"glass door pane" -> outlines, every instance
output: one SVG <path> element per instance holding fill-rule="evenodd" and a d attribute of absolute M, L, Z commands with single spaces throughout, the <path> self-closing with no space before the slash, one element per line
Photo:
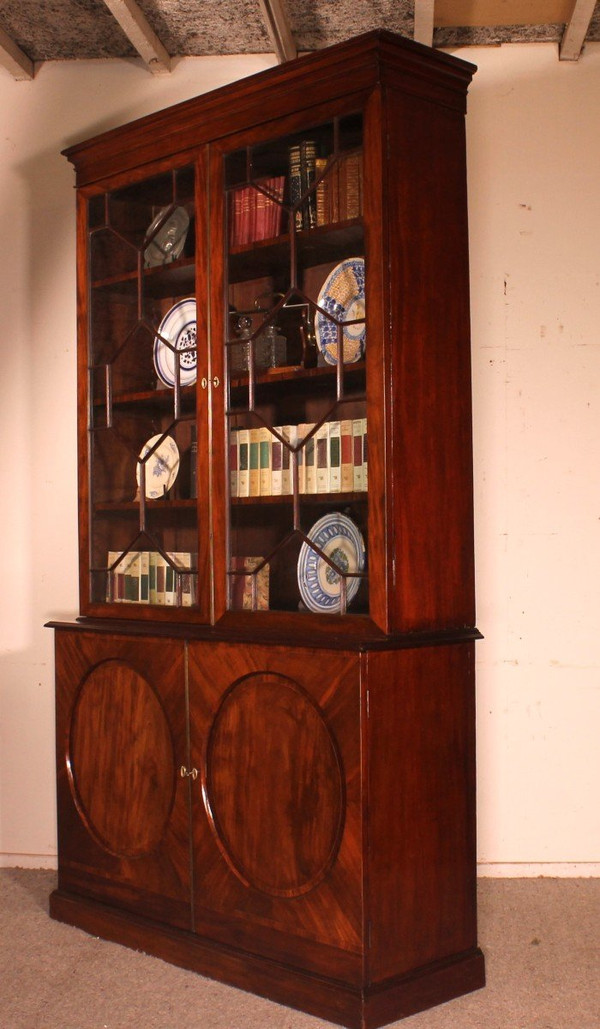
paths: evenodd
<path fill-rule="evenodd" d="M 194 167 L 186 167 L 89 199 L 88 208 L 90 280 L 89 311 L 90 540 L 89 599 L 92 604 L 147 605 L 176 608 L 198 605 L 198 551 L 196 461 L 197 437 L 196 410 L 195 191 Z"/>
<path fill-rule="evenodd" d="M 362 207 L 362 115 L 358 113 L 334 119 L 301 132 L 236 150 L 225 157 L 226 206 L 228 225 L 226 366 L 227 372 L 227 435 L 229 447 L 228 559 L 229 605 L 231 610 L 258 609 L 336 614 L 368 611 L 367 556 L 368 477 L 367 473 L 365 271 Z"/>

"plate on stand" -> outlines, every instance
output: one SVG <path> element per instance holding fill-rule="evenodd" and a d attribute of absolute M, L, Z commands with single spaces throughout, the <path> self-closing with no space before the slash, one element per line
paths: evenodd
<path fill-rule="evenodd" d="M 154 219 L 146 232 L 146 239 L 153 237 L 144 249 L 144 264 L 147 268 L 159 266 L 170 263 L 180 256 L 185 246 L 189 225 L 189 216 L 184 207 L 176 207 L 166 219 L 160 228 L 156 231 L 164 216 L 166 208 L 162 209 Z"/>
<path fill-rule="evenodd" d="M 147 499 L 162 499 L 171 488 L 176 480 L 179 469 L 180 456 L 178 447 L 174 439 L 168 435 L 157 434 L 147 440 L 140 453 L 136 466 L 136 479 L 139 488 L 141 477 L 141 464 L 144 460 L 145 468 L 145 494 Z M 152 450 L 157 443 L 156 449 Z M 151 455 L 146 457 L 152 451 Z"/>
<path fill-rule="evenodd" d="M 338 345 L 338 335 L 340 328 L 343 344 L 343 364 L 354 363 L 360 360 L 364 355 L 366 339 L 364 318 L 365 314 L 365 264 L 363 258 L 357 257 L 344 260 L 335 267 L 324 282 L 317 300 L 318 309 L 315 319 L 315 333 L 317 344 L 326 363 L 337 365 Z M 340 326 L 335 322 L 351 322 L 361 319 L 357 324 Z M 327 315 L 331 316 L 337 320 L 333 321 Z"/>
<path fill-rule="evenodd" d="M 320 518 L 309 531 L 308 537 L 333 563 L 341 572 L 349 575 L 362 572 L 365 566 L 365 545 L 361 532 L 351 519 L 335 511 Z M 335 613 L 340 611 L 341 601 L 340 576 L 306 541 L 301 547 L 297 568 L 298 585 L 302 600 L 309 610 L 319 613 Z M 361 579 L 357 578 L 346 578 L 347 608 L 358 591 Z"/>
<path fill-rule="evenodd" d="M 155 369 L 160 380 L 168 387 L 175 387 L 176 360 L 180 361 L 180 386 L 195 384 L 197 359 L 196 346 L 196 299 L 186 298 L 175 304 L 167 313 L 161 322 L 155 339 L 153 356 Z M 168 341 L 172 346 L 167 345 L 164 340 Z"/>

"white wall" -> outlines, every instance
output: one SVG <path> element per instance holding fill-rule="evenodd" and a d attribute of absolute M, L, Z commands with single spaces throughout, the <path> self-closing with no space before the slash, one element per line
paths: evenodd
<path fill-rule="evenodd" d="M 600 573 L 599 403 L 600 399 L 600 250 L 599 166 L 600 45 L 591 45 L 576 65 L 558 64 L 555 46 L 542 44 L 459 51 L 480 66 L 471 90 L 468 119 L 475 414 L 476 521 L 479 623 L 486 639 L 478 645 L 479 763 L 479 854 L 483 874 L 599 874 L 600 868 L 599 748 L 595 745 L 600 716 L 598 609 Z M 49 618 L 73 618 L 77 611 L 76 522 L 74 202 L 72 170 L 59 151 L 72 142 L 268 66 L 272 61 L 264 57 L 188 59 L 179 63 L 172 76 L 152 78 L 135 63 L 86 62 L 43 65 L 33 83 L 16 83 L 0 72 L 0 311 L 2 316 L 0 434 L 5 462 L 0 528 L 4 590 L 0 597 L 0 864 L 54 865 L 56 851 L 54 786 L 52 633 L 42 626 Z"/>

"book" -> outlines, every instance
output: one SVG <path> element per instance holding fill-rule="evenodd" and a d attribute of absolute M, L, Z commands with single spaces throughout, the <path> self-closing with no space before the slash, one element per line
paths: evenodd
<path fill-rule="evenodd" d="M 367 420 L 366 416 L 363 420 L 363 450 L 362 454 L 363 460 L 363 490 L 368 491 L 368 445 Z"/>
<path fill-rule="evenodd" d="M 249 459 L 248 463 L 249 471 L 249 496 L 260 496 L 260 475 L 259 452 L 259 428 L 253 428 L 249 430 Z"/>
<path fill-rule="evenodd" d="M 363 163 L 362 152 L 358 151 L 346 156 L 343 160 L 344 171 L 342 213 L 342 219 L 357 219 L 362 213 Z"/>
<path fill-rule="evenodd" d="M 301 144 L 301 193 L 304 198 L 302 206 L 302 229 L 312 229 L 317 224 L 316 201 L 314 186 L 316 174 L 317 144 L 315 140 L 303 140 Z"/>
<path fill-rule="evenodd" d="M 316 178 L 317 142 L 311 139 L 303 139 L 297 144 L 290 146 L 288 151 L 289 169 L 290 204 L 294 210 L 294 223 L 297 231 L 313 228 L 317 223 L 317 204 L 316 191 L 314 187 Z"/>
<path fill-rule="evenodd" d="M 150 554 L 148 551 L 142 551 L 139 556 L 140 579 L 139 598 L 139 603 L 149 603 L 149 576 Z"/>
<path fill-rule="evenodd" d="M 299 427 L 294 425 L 285 425 L 281 427 L 281 434 L 284 440 L 282 447 L 282 478 L 281 491 L 282 495 L 291 495 L 293 491 L 293 485 L 292 481 L 293 473 L 293 465 L 297 455 L 292 455 L 292 449 L 297 445 Z"/>
<path fill-rule="evenodd" d="M 354 477 L 354 492 L 364 491 L 363 440 L 364 430 L 362 418 L 353 419 L 353 455 Z"/>
<path fill-rule="evenodd" d="M 189 495 L 191 499 L 197 498 L 197 455 L 198 451 L 197 436 L 197 426 L 192 423 L 191 430 L 190 457 L 189 484 L 190 488 Z"/>
<path fill-rule="evenodd" d="M 250 496 L 249 460 L 250 429 L 238 429 L 238 487 L 237 496 L 242 497 Z"/>
<path fill-rule="evenodd" d="M 354 488 L 353 443 L 352 419 L 345 419 L 340 422 L 340 462 L 341 466 L 340 483 L 340 488 L 342 492 L 353 492 Z"/>
<path fill-rule="evenodd" d="M 192 582 L 195 577 L 191 573 L 192 554 L 188 552 L 169 552 L 167 555 L 173 564 L 173 576 L 174 578 L 173 589 L 174 604 L 180 603 L 180 606 L 188 607 L 192 606 L 193 598 Z"/>
<path fill-rule="evenodd" d="M 305 440 L 304 445 L 300 452 L 301 456 L 299 492 L 308 493 L 317 493 L 316 470 L 316 459 L 315 434 L 310 435 L 314 428 L 314 423 L 302 423 L 298 428 L 299 437 Z"/>
<path fill-rule="evenodd" d="M 334 493 L 341 492 L 341 423 L 338 421 L 330 421 L 329 426 L 329 492 Z"/>
<path fill-rule="evenodd" d="M 320 226 L 328 223 L 329 183 L 329 176 L 324 173 L 328 163 L 327 158 L 321 158 L 317 157 L 315 161 L 316 195 L 316 224 Z"/>
<path fill-rule="evenodd" d="M 156 552 L 149 552 L 149 593 L 148 600 L 149 604 L 153 605 L 157 604 L 157 592 L 156 569 L 156 559 L 157 555 Z"/>
<path fill-rule="evenodd" d="M 283 426 L 276 426 L 272 438 L 271 469 L 271 494 L 277 496 L 282 495 L 283 489 L 283 445 L 282 441 L 278 436 L 283 436 Z M 289 450 L 288 452 L 288 461 L 289 459 Z"/>
<path fill-rule="evenodd" d="M 174 567 L 170 560 L 165 560 L 165 573 L 164 600 L 165 606 L 175 606 L 176 598 L 176 584 Z"/>
<path fill-rule="evenodd" d="M 233 499 L 238 496 L 238 468 L 239 446 L 239 431 L 234 428 L 230 430 L 229 439 L 229 468 L 230 490 L 230 495 Z"/>
<path fill-rule="evenodd" d="M 301 198 L 302 190 L 301 161 L 301 149 L 300 144 L 295 144 L 290 146 L 288 151 L 289 167 L 289 191 L 290 205 L 293 211 L 294 225 L 297 230 L 301 230 L 303 226 L 303 217 L 301 208 L 298 206 Z"/>
<path fill-rule="evenodd" d="M 316 466 L 316 487 L 314 492 L 321 493 L 326 493 L 330 491 L 329 460 L 329 427 L 330 423 L 324 422 L 317 430 L 315 434 Z"/>
<path fill-rule="evenodd" d="M 272 492 L 272 443 L 274 438 L 268 427 L 262 426 L 257 430 L 258 434 L 259 454 L 259 495 L 264 496 L 269 496 Z"/>
<path fill-rule="evenodd" d="M 165 590 L 166 586 L 166 573 L 167 563 L 165 559 L 159 552 L 154 553 L 154 561 L 156 569 L 156 592 L 155 603 L 162 606 L 166 604 Z"/>
<path fill-rule="evenodd" d="M 136 551 L 131 551 L 125 555 L 120 564 L 120 568 L 124 578 L 124 593 L 123 600 L 127 603 L 139 603 L 140 599 L 140 575 L 141 571 L 140 562 L 140 553 Z"/>

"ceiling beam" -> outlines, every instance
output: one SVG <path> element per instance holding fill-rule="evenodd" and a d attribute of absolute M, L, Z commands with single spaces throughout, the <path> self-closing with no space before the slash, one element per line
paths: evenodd
<path fill-rule="evenodd" d="M 33 79 L 34 75 L 34 64 L 10 37 L 0 27 L 0 66 L 4 67 L 17 80 L 24 80 L 29 81 Z"/>
<path fill-rule="evenodd" d="M 272 44 L 279 63 L 295 59 L 298 55 L 297 48 L 294 41 L 288 15 L 284 5 L 284 0 L 258 0 L 264 24 Z"/>
<path fill-rule="evenodd" d="M 168 53 L 152 29 L 142 11 L 134 0 L 103 0 L 127 36 L 130 41 L 153 74 L 168 74 L 171 70 L 171 59 Z"/>
<path fill-rule="evenodd" d="M 434 17 L 434 0 L 415 0 L 414 5 L 414 40 L 431 47 L 433 43 Z"/>
<path fill-rule="evenodd" d="M 575 0 L 571 16 L 564 33 L 559 50 L 559 59 L 575 61 L 580 57 L 595 7 L 595 0 Z"/>

